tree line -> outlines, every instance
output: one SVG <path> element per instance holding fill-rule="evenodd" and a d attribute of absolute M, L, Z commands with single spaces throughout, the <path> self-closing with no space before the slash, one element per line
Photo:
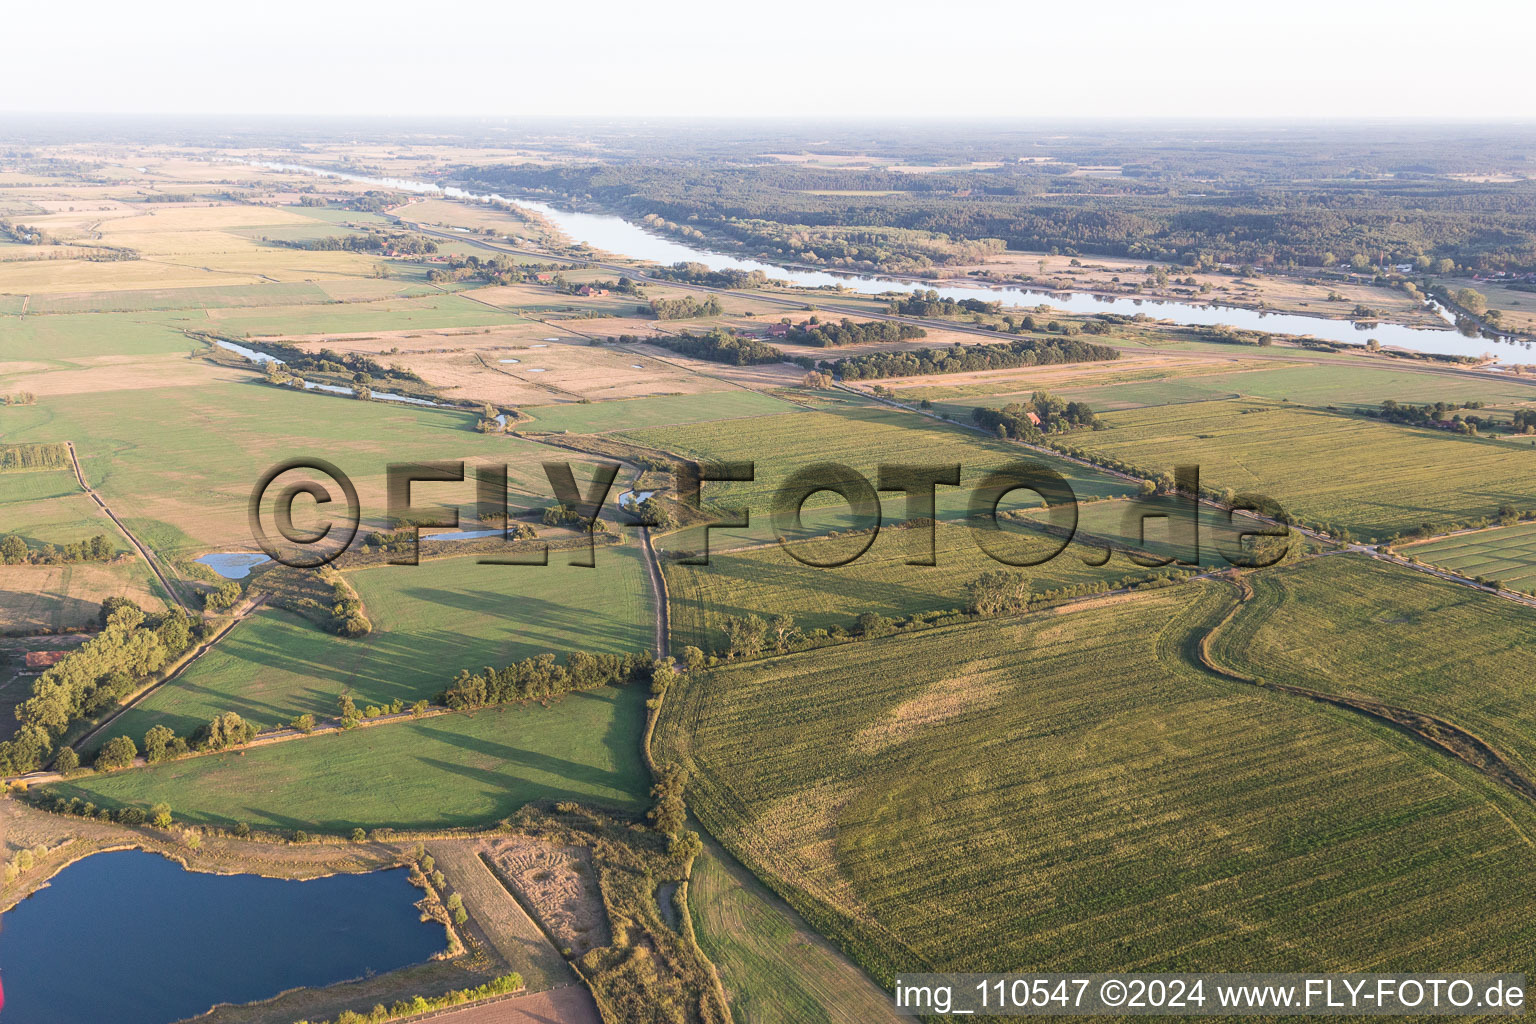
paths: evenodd
<path fill-rule="evenodd" d="M 658 663 L 650 651 L 620 655 L 577 651 L 569 655 L 565 663 L 560 665 L 553 653 L 536 655 L 499 669 L 488 666 L 476 675 L 462 669 L 439 698 L 441 703 L 455 710 L 475 709 L 530 699 L 539 699 L 569 692 L 595 689 L 607 685 L 621 685 L 634 681 L 651 681 Z"/>
<path fill-rule="evenodd" d="M 157 617 L 147 616 L 136 604 L 124 598 L 109 598 L 103 603 L 101 632 L 42 673 L 32 684 L 30 696 L 15 709 L 20 728 L 14 738 L 0 743 L 0 767 L 9 773 L 32 771 L 45 764 L 59 737 L 74 724 L 120 702 L 150 675 L 187 650 L 197 640 L 207 639 L 212 627 L 202 623 L 194 625 L 185 612 L 176 607 Z"/>
<path fill-rule="evenodd" d="M 69 468 L 71 464 L 67 445 L 61 442 L 41 442 L 37 443 L 8 444 L 0 445 L 0 472 L 18 470 L 49 469 Z"/>
<path fill-rule="evenodd" d="M 649 343 L 658 344 L 684 355 L 705 360 L 734 365 L 759 365 L 786 361 L 787 357 L 783 351 L 754 338 L 736 335 L 723 328 L 716 328 L 701 336 L 686 334 L 676 338 L 650 339 Z"/>
<path fill-rule="evenodd" d="M 953 373 L 1064 363 L 1114 360 L 1120 357 L 1120 351 L 1108 346 L 1068 339 L 1021 339 L 1004 344 L 964 346 L 957 344 L 947 348 L 927 348 L 895 352 L 873 352 L 820 363 L 820 368 L 846 380 L 857 380 Z"/>
<path fill-rule="evenodd" d="M 856 323 L 845 317 L 838 323 L 820 323 L 813 317 L 810 321 L 791 328 L 785 339 L 793 343 L 821 347 L 838 347 L 858 344 L 900 342 L 926 337 L 927 331 L 914 325 L 894 321 L 880 320 Z"/>
<path fill-rule="evenodd" d="M 0 536 L 0 564 L 64 564 L 90 561 L 107 562 L 116 556 L 116 548 L 110 537 L 104 534 L 60 545 L 49 543 L 34 552 L 20 535 L 12 533 Z"/>
<path fill-rule="evenodd" d="M 714 295 L 709 296 L 701 302 L 693 297 L 685 295 L 677 298 L 669 299 L 658 298 L 651 301 L 650 306 L 652 313 L 660 320 L 675 320 L 717 316 L 722 313 L 722 306 Z"/>

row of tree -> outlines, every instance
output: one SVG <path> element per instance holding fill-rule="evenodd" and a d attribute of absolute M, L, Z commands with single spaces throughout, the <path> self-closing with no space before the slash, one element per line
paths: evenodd
<path fill-rule="evenodd" d="M 650 307 L 653 314 L 658 320 L 676 320 L 718 316 L 724 311 L 718 299 L 712 295 L 705 298 L 702 302 L 689 295 L 669 299 L 659 298 L 651 300 Z"/>
<path fill-rule="evenodd" d="M 927 332 L 921 328 L 910 324 L 886 320 L 879 320 L 857 323 L 845 317 L 838 323 L 820 323 L 813 317 L 810 321 L 791 328 L 785 339 L 793 343 L 821 347 L 839 347 L 859 344 L 901 342 L 925 337 Z"/>
<path fill-rule="evenodd" d="M 676 338 L 658 339 L 654 342 L 686 356 L 733 365 L 760 365 L 786 361 L 787 357 L 781 350 L 754 338 L 739 336 L 723 328 L 716 328 L 702 336 L 686 334 Z"/>
<path fill-rule="evenodd" d="M 22 537 L 16 534 L 6 534 L 0 537 L 0 564 L 19 564 L 29 562 L 35 564 L 63 564 L 90 561 L 106 562 L 115 557 L 116 549 L 110 537 L 100 534 L 81 540 L 57 545 L 50 543 L 35 551 L 30 548 Z"/>
<path fill-rule="evenodd" d="M 538 699 L 573 691 L 591 690 L 606 685 L 620 685 L 633 681 L 651 681 L 658 663 L 649 651 L 621 655 L 575 652 L 561 665 L 554 654 L 537 655 L 499 669 L 488 667 L 473 675 L 463 669 L 440 697 L 440 703 L 457 710 L 479 708 L 530 699 Z"/>
<path fill-rule="evenodd" d="M 14 738 L 0 743 L 0 768 L 12 774 L 34 770 L 47 762 L 57 740 L 73 723 L 118 703 L 136 688 L 140 682 L 206 635 L 204 624 L 193 625 L 187 614 L 177 607 L 158 617 L 149 617 L 131 600 L 110 597 L 103 605 L 103 631 L 42 673 L 33 683 L 31 695 L 15 709 L 20 728 Z"/>
<path fill-rule="evenodd" d="M 965 346 L 957 344 L 947 348 L 928 348 L 890 352 L 874 352 L 822 362 L 820 367 L 845 380 L 857 380 L 953 373 L 1067 363 L 1114 360 L 1120 357 L 1119 350 L 1103 345 L 1066 338 L 1030 338 L 1005 343 Z"/>
<path fill-rule="evenodd" d="M 70 460 L 67 445 L 61 442 L 9 444 L 0 445 L 0 471 L 69 468 Z"/>

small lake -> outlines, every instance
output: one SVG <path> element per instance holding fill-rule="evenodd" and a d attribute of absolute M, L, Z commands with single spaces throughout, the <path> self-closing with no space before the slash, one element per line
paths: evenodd
<path fill-rule="evenodd" d="M 93 855 L 64 869 L 47 886 L 4 915 L 0 938 L 0 964 L 4 964 L 7 1000 L 3 1019 L 14 1024 L 79 1024 L 86 1021 L 119 1024 L 163 1024 L 200 1014 L 219 1002 L 243 1003 L 268 998 L 298 986 L 324 986 L 425 961 L 446 947 L 443 927 L 421 922 L 413 903 L 421 896 L 400 869 L 298 882 L 247 875 L 224 876 L 191 872 L 158 855 L 138 850 Z"/>
<path fill-rule="evenodd" d="M 618 501 L 621 507 L 626 508 L 632 504 L 637 504 L 650 498 L 656 492 L 652 490 L 637 492 L 626 490 L 620 494 Z"/>
<path fill-rule="evenodd" d="M 697 262 L 715 270 L 761 270 L 773 278 L 807 288 L 833 287 L 867 295 L 932 289 L 950 300 L 973 298 L 1024 307 L 1045 304 L 1068 313 L 1142 313 L 1188 325 L 1223 325 L 1284 334 L 1306 335 L 1341 343 L 1360 344 L 1373 337 L 1383 345 L 1424 352 L 1476 356 L 1491 352 L 1505 362 L 1529 361 L 1530 342 L 1462 336 L 1448 324 L 1444 330 L 1384 322 L 1371 325 L 1294 313 L 1275 313 L 1215 304 L 1101 295 L 1081 292 L 1058 293 L 1021 287 L 918 282 L 863 273 L 838 273 L 800 267 L 787 267 L 698 248 L 652 232 L 618 216 L 566 210 L 541 202 L 404 179 L 370 177 L 293 164 L 253 161 L 257 166 L 337 177 L 416 193 L 437 194 L 520 207 L 541 214 L 571 239 L 594 249 L 669 266 L 678 262 Z"/>
<path fill-rule="evenodd" d="M 193 561 L 208 566 L 221 576 L 228 579 L 241 579 L 247 577 L 253 568 L 271 560 L 267 555 L 257 552 L 223 552 L 206 554 Z"/>

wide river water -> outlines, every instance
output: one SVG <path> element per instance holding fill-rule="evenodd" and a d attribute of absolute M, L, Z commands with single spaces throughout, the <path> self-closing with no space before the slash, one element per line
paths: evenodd
<path fill-rule="evenodd" d="M 618 216 L 564 210 L 542 202 L 407 179 L 366 176 L 289 163 L 259 162 L 258 166 L 338 177 L 396 190 L 520 206 L 544 216 L 571 239 L 597 249 L 625 257 L 668 265 L 683 261 L 703 264 L 714 270 L 757 270 L 803 288 L 842 287 L 863 295 L 931 290 L 954 300 L 973 298 L 1027 308 L 1042 304 L 1071 313 L 1139 313 L 1184 324 L 1206 326 L 1220 324 L 1275 333 L 1305 335 L 1336 342 L 1359 344 L 1372 337 L 1383 345 L 1424 352 L 1477 357 L 1490 353 L 1505 362 L 1524 361 L 1532 343 L 1464 336 L 1455 330 L 1415 327 L 1382 321 L 1366 328 L 1350 321 L 1288 313 L 1265 312 L 1237 307 L 1153 299 L 1107 296 L 1081 292 L 1059 293 L 1022 288 L 918 282 L 876 275 L 848 274 L 776 265 L 699 248 L 652 232 Z"/>
<path fill-rule="evenodd" d="M 0 965 L 4 971 L 6 1005 L 0 1019 L 17 1024 L 163 1024 L 199 1014 L 220 1002 L 240 1003 L 269 998 L 294 987 L 328 985 L 425 961 L 446 947 L 442 926 L 423 923 L 413 904 L 420 896 L 403 869 L 335 876 L 300 882 L 245 875 L 226 876 L 192 872 L 156 854 L 135 850 L 92 855 L 64 869 L 45 887 L 5 914 L 0 932 Z"/>

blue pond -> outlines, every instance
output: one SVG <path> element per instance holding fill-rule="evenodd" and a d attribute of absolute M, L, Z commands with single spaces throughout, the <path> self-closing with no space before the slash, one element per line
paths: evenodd
<path fill-rule="evenodd" d="M 165 1024 L 204 1012 L 216 1003 L 257 1001 L 298 986 L 321 986 L 422 962 L 446 946 L 442 927 L 421 922 L 413 903 L 419 896 L 402 869 L 298 882 L 247 875 L 223 876 L 191 872 L 158 855 L 133 850 L 94 855 L 64 869 L 49 885 L 4 915 L 0 943 L 8 1024 L 77 1024 L 97 1021 L 118 1024 Z"/>

